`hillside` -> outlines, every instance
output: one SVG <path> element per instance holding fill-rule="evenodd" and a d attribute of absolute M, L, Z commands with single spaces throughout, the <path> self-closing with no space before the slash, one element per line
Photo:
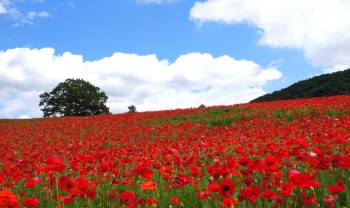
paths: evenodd
<path fill-rule="evenodd" d="M 350 162 L 350 95 L 250 103 L 232 105 L 147 112 L 141 112 L 92 116 L 72 116 L 32 119 L 0 119 L 0 208 L 46 208 L 58 207 L 71 208 L 80 207 L 89 208 L 106 207 L 111 208 L 122 207 L 148 208 L 155 207 L 213 208 L 236 207 L 241 208 L 264 207 L 350 207 L 350 182 L 349 178 Z"/>
<path fill-rule="evenodd" d="M 278 91 L 261 96 L 251 101 L 252 102 L 257 102 L 279 100 L 285 100 L 301 98 L 322 97 L 330 96 L 335 95 L 339 95 L 350 94 L 350 69 L 348 69 L 343 71 L 337 72 L 330 74 L 326 74 L 314 77 L 306 80 L 300 81 L 288 87 Z"/>

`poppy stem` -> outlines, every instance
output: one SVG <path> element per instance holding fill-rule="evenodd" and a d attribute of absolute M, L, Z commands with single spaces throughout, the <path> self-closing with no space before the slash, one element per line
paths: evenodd
<path fill-rule="evenodd" d="M 59 198 L 59 191 L 58 187 L 59 177 L 59 173 L 57 173 L 59 172 L 55 173 L 56 179 L 56 185 L 55 183 L 56 187 L 56 193 L 57 201 L 60 205 Z"/>

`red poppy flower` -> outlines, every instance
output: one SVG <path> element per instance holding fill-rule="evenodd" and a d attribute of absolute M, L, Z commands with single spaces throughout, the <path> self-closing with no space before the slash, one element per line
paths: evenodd
<path fill-rule="evenodd" d="M 89 189 L 85 191 L 85 194 L 91 201 L 94 197 L 95 199 L 96 193 L 96 191 Z"/>
<path fill-rule="evenodd" d="M 183 175 L 178 175 L 180 176 L 176 177 L 174 182 L 175 184 L 174 186 L 178 188 L 182 188 L 186 185 L 192 182 L 192 179 L 190 177 Z"/>
<path fill-rule="evenodd" d="M 131 180 L 124 180 L 126 181 L 122 181 L 121 184 L 125 186 L 128 186 L 133 184 L 133 181 Z"/>
<path fill-rule="evenodd" d="M 190 169 L 190 175 L 193 177 L 201 177 L 205 174 L 204 173 L 200 171 L 198 167 L 194 166 L 191 166 Z"/>
<path fill-rule="evenodd" d="M 60 172 L 62 172 L 66 165 L 62 163 L 64 162 L 63 161 L 62 157 L 56 157 L 58 158 L 50 156 L 47 159 L 45 168 L 49 170 Z"/>
<path fill-rule="evenodd" d="M 342 168 L 350 168 L 350 157 L 346 156 L 342 156 L 341 158 L 340 156 L 340 159 L 338 163 L 338 166 Z"/>
<path fill-rule="evenodd" d="M 220 194 L 223 198 L 227 198 L 231 197 L 235 190 L 235 188 L 236 184 L 230 180 L 228 179 L 224 179 L 220 184 L 219 192 Z"/>
<path fill-rule="evenodd" d="M 219 192 L 220 188 L 220 185 L 218 184 L 211 184 L 208 186 L 208 190 L 211 192 Z"/>
<path fill-rule="evenodd" d="M 318 204 L 316 202 L 316 199 L 314 197 L 314 193 L 312 193 L 308 196 L 306 193 L 302 192 L 301 193 L 303 198 L 302 201 L 302 206 L 306 206 Z"/>
<path fill-rule="evenodd" d="M 103 173 L 107 172 L 108 171 L 112 168 L 113 164 L 114 163 L 108 162 L 101 162 L 99 167 L 98 170 Z"/>
<path fill-rule="evenodd" d="M 336 201 L 338 197 L 337 196 L 333 196 L 332 195 L 328 196 L 325 196 L 324 199 L 325 204 L 330 207 L 333 207 L 335 202 L 336 202 Z"/>
<path fill-rule="evenodd" d="M 262 195 L 263 198 L 265 199 L 269 199 L 276 200 L 277 198 L 277 194 L 274 192 L 270 190 L 266 190 Z"/>
<path fill-rule="evenodd" d="M 239 198 L 238 196 L 239 201 L 242 201 L 246 199 L 248 200 L 250 204 L 254 204 L 259 196 L 261 191 L 259 187 L 255 186 L 251 186 L 246 189 L 241 189 L 240 191 Z"/>
<path fill-rule="evenodd" d="M 154 198 L 148 198 L 147 201 L 147 203 L 145 204 L 150 205 L 156 205 L 157 204 L 157 200 Z"/>
<path fill-rule="evenodd" d="M 140 186 L 141 189 L 146 190 L 154 190 L 156 188 L 157 184 L 156 182 L 150 181 L 148 182 L 142 183 Z"/>
<path fill-rule="evenodd" d="M 208 199 L 212 194 L 209 190 L 205 189 L 201 189 L 203 190 L 197 192 L 197 195 L 199 199 Z"/>
<path fill-rule="evenodd" d="M 22 203 L 22 205 L 27 206 L 25 207 L 33 208 L 37 207 L 37 206 L 39 203 L 39 201 L 37 197 L 33 196 L 34 197 L 24 199 Z"/>
<path fill-rule="evenodd" d="M 64 190 L 68 192 L 72 195 L 75 195 L 76 193 L 76 188 L 75 190 L 76 186 L 75 183 L 72 179 L 67 176 L 62 176 L 60 177 L 59 178 L 59 188 L 62 190 Z"/>
<path fill-rule="evenodd" d="M 298 187 L 299 188 L 305 189 L 311 187 L 316 188 L 320 186 L 321 184 L 317 181 L 312 179 L 316 178 L 319 172 L 314 173 L 316 174 L 311 175 L 310 173 L 306 174 L 301 173 L 292 175 L 290 179 L 294 186 Z"/>
<path fill-rule="evenodd" d="M 63 204 L 73 203 L 74 202 L 74 198 L 72 196 L 68 195 L 69 196 L 61 196 L 60 199 L 61 199 Z"/>
<path fill-rule="evenodd" d="M 341 192 L 346 190 L 346 186 L 345 186 L 343 181 L 340 179 L 339 179 L 337 184 L 335 185 L 328 186 L 327 190 L 331 192 L 333 194 L 337 194 Z"/>
<path fill-rule="evenodd" d="M 116 190 L 114 189 L 112 189 L 109 194 L 109 197 L 108 198 L 113 201 L 114 201 L 114 200 L 116 197 Z"/>
<path fill-rule="evenodd" d="M 0 207 L 6 207 L 15 208 L 20 207 L 20 203 L 17 200 L 17 196 L 10 190 L 2 190 L 4 191 L 0 191 Z"/>
<path fill-rule="evenodd" d="M 291 183 L 283 183 L 285 184 L 281 184 L 282 192 L 281 190 L 280 196 L 286 197 L 286 198 L 290 196 L 291 193 L 293 188 L 294 188 L 294 185 Z"/>
<path fill-rule="evenodd" d="M 147 180 L 151 180 L 153 176 L 153 171 L 147 168 L 145 164 L 141 163 L 134 169 L 134 173 L 135 173 L 142 176 Z"/>
<path fill-rule="evenodd" d="M 34 179 L 30 178 L 28 179 L 27 179 L 26 183 L 24 185 L 25 188 L 35 188 L 36 186 L 36 181 Z"/>
<path fill-rule="evenodd" d="M 180 199 L 176 197 L 171 197 L 170 202 L 175 205 L 180 203 Z"/>
<path fill-rule="evenodd" d="M 233 198 L 225 198 L 221 204 L 221 205 L 225 207 L 230 207 L 235 206 L 239 203 Z"/>
<path fill-rule="evenodd" d="M 121 202 L 125 205 L 129 207 L 134 207 L 135 205 L 135 198 L 134 191 L 125 191 L 127 192 L 122 192 L 118 194 L 118 197 Z"/>
<path fill-rule="evenodd" d="M 267 156 L 264 161 L 265 169 L 269 172 L 276 172 L 278 168 L 278 161 L 276 157 L 272 156 Z"/>
<path fill-rule="evenodd" d="M 88 188 L 89 184 L 88 179 L 84 178 L 77 178 L 76 181 L 76 186 L 79 191 L 83 192 Z"/>

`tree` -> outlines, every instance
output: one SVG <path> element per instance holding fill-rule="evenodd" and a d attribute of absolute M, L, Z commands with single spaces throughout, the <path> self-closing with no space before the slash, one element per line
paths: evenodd
<path fill-rule="evenodd" d="M 128 105 L 129 112 L 136 112 L 136 107 L 133 105 L 129 106 Z"/>
<path fill-rule="evenodd" d="M 85 116 L 105 114 L 109 114 L 109 108 L 104 104 L 107 102 L 108 96 L 102 91 L 97 87 L 88 82 L 81 79 L 67 79 L 63 82 L 59 83 L 51 92 L 45 92 L 39 95 L 40 101 L 39 106 L 44 106 L 42 110 L 45 117 L 60 115 L 67 116 Z"/>

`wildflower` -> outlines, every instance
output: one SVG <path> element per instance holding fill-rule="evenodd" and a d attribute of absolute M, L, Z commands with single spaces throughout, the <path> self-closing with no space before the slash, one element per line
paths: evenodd
<path fill-rule="evenodd" d="M 301 192 L 303 200 L 302 201 L 302 206 L 304 206 L 315 205 L 316 203 L 316 199 L 314 197 L 314 193 L 312 193 L 308 196 L 306 193 L 302 192 Z"/>
<path fill-rule="evenodd" d="M 67 176 L 63 176 L 59 177 L 59 188 L 66 191 L 71 195 L 75 195 L 76 193 L 75 187 L 76 187 L 75 183 L 72 179 Z"/>
<path fill-rule="evenodd" d="M 72 196 L 68 195 L 69 196 L 60 196 L 60 200 L 61 199 L 63 204 L 72 203 L 74 202 L 74 198 Z"/>
<path fill-rule="evenodd" d="M 286 198 L 290 196 L 293 188 L 294 188 L 293 184 L 291 183 L 285 183 L 281 185 L 282 191 L 280 194 L 280 196 L 286 197 Z"/>
<path fill-rule="evenodd" d="M 340 156 L 340 159 L 338 163 L 338 166 L 342 168 L 350 168 L 350 157 L 346 156 L 342 156 L 341 158 Z"/>
<path fill-rule="evenodd" d="M 135 169 L 134 168 L 134 173 L 138 175 L 142 176 L 147 180 L 151 180 L 153 176 L 153 171 L 146 167 L 146 165 L 142 163 L 140 163 L 140 165 L 139 163 Z"/>
<path fill-rule="evenodd" d="M 310 175 L 310 173 L 306 174 L 301 173 L 297 174 L 293 174 L 290 178 L 290 179 L 293 184 L 294 185 L 299 188 L 305 189 L 311 187 L 316 188 L 320 186 L 321 184 L 317 181 L 312 179 L 316 178 L 319 172 L 314 173 L 316 174 Z"/>
<path fill-rule="evenodd" d="M 207 199 L 213 194 L 207 189 L 202 189 L 202 190 L 197 192 L 197 195 L 199 199 Z"/>
<path fill-rule="evenodd" d="M 147 201 L 147 203 L 145 204 L 150 205 L 156 205 L 157 203 L 156 199 L 154 198 L 148 198 Z"/>
<path fill-rule="evenodd" d="M 30 178 L 28 179 L 27 179 L 26 183 L 24 185 L 25 188 L 35 188 L 36 187 L 36 183 L 34 179 Z"/>
<path fill-rule="evenodd" d="M 337 184 L 335 185 L 328 186 L 327 190 L 331 192 L 333 194 L 337 194 L 345 190 L 346 190 L 346 186 L 345 186 L 343 181 L 340 179 L 339 179 Z"/>
<path fill-rule="evenodd" d="M 239 203 L 233 198 L 225 198 L 223 202 L 221 204 L 222 206 L 227 207 L 231 207 L 236 205 Z"/>
<path fill-rule="evenodd" d="M 324 199 L 325 204 L 330 207 L 333 207 L 334 206 L 334 202 L 336 201 L 338 197 L 336 196 L 328 195 L 330 196 L 325 196 Z"/>
<path fill-rule="evenodd" d="M 140 186 L 141 189 L 146 190 L 154 190 L 156 188 L 157 184 L 156 182 L 150 181 L 148 182 L 142 183 Z"/>
<path fill-rule="evenodd" d="M 290 170 L 288 173 L 288 177 L 291 181 L 291 178 L 295 175 L 302 173 L 301 172 L 297 170 Z"/>
<path fill-rule="evenodd" d="M 91 201 L 94 197 L 95 199 L 96 193 L 96 191 L 89 189 L 85 191 L 85 194 Z"/>
<path fill-rule="evenodd" d="M 142 206 L 146 205 L 147 201 L 147 199 L 145 198 L 140 197 L 136 197 L 135 200 L 135 206 Z"/>
<path fill-rule="evenodd" d="M 192 179 L 190 177 L 183 175 L 180 174 L 177 178 L 176 176 L 174 183 L 175 181 L 175 185 L 174 186 L 178 188 L 182 188 L 186 185 L 192 182 Z"/>
<path fill-rule="evenodd" d="M 10 190 L 2 190 L 4 191 L 0 191 L 0 207 L 6 207 L 15 208 L 20 207 L 20 203 L 17 200 L 17 196 Z"/>
<path fill-rule="evenodd" d="M 131 207 L 135 206 L 135 198 L 134 191 L 125 191 L 127 192 L 122 192 L 118 194 L 118 197 L 123 204 L 129 207 Z"/>
<path fill-rule="evenodd" d="M 113 200 L 112 201 L 116 198 L 116 189 L 112 189 L 109 194 L 109 198 L 108 196 L 109 200 Z"/>
<path fill-rule="evenodd" d="M 255 186 L 251 186 L 246 189 L 242 189 L 241 188 L 239 198 L 238 196 L 239 201 L 242 201 L 246 199 L 248 200 L 250 204 L 254 204 L 259 196 L 261 191 L 259 187 Z"/>
<path fill-rule="evenodd" d="M 98 170 L 103 173 L 110 171 L 111 167 L 112 169 L 113 164 L 110 162 L 101 162 L 99 167 Z"/>
<path fill-rule="evenodd" d="M 39 203 L 39 201 L 37 197 L 33 196 L 34 197 L 24 199 L 22 203 L 22 205 L 23 205 L 29 208 L 36 208 Z"/>
<path fill-rule="evenodd" d="M 190 175 L 193 177 L 200 177 L 204 175 L 204 173 L 200 171 L 198 167 L 194 166 L 191 166 L 190 169 Z"/>
<path fill-rule="evenodd" d="M 83 192 L 88 188 L 89 184 L 88 179 L 84 178 L 76 178 L 76 185 L 77 189 L 81 192 Z"/>
<path fill-rule="evenodd" d="M 231 197 L 231 196 L 234 192 L 236 184 L 230 180 L 228 179 L 224 179 L 220 184 L 219 192 L 220 194 L 223 198 L 227 198 Z"/>
<path fill-rule="evenodd" d="M 264 161 L 265 167 L 267 171 L 272 172 L 276 172 L 278 168 L 278 161 L 276 157 L 272 156 L 267 156 Z"/>
<path fill-rule="evenodd" d="M 266 190 L 262 195 L 263 198 L 265 199 L 269 199 L 276 200 L 277 198 L 277 197 L 276 193 L 270 190 Z"/>
<path fill-rule="evenodd" d="M 219 192 L 220 188 L 220 185 L 218 184 L 211 184 L 208 186 L 208 190 L 211 192 Z"/>
<path fill-rule="evenodd" d="M 316 153 L 312 151 L 310 151 L 309 154 L 311 157 L 317 157 L 317 153 Z"/>
<path fill-rule="evenodd" d="M 56 157 L 58 158 L 50 156 L 47 159 L 45 168 L 49 170 L 60 172 L 62 172 L 66 165 L 62 163 L 64 162 L 63 161 L 62 157 Z"/>
<path fill-rule="evenodd" d="M 170 202 L 175 205 L 180 203 L 180 199 L 176 197 L 171 197 Z"/>

